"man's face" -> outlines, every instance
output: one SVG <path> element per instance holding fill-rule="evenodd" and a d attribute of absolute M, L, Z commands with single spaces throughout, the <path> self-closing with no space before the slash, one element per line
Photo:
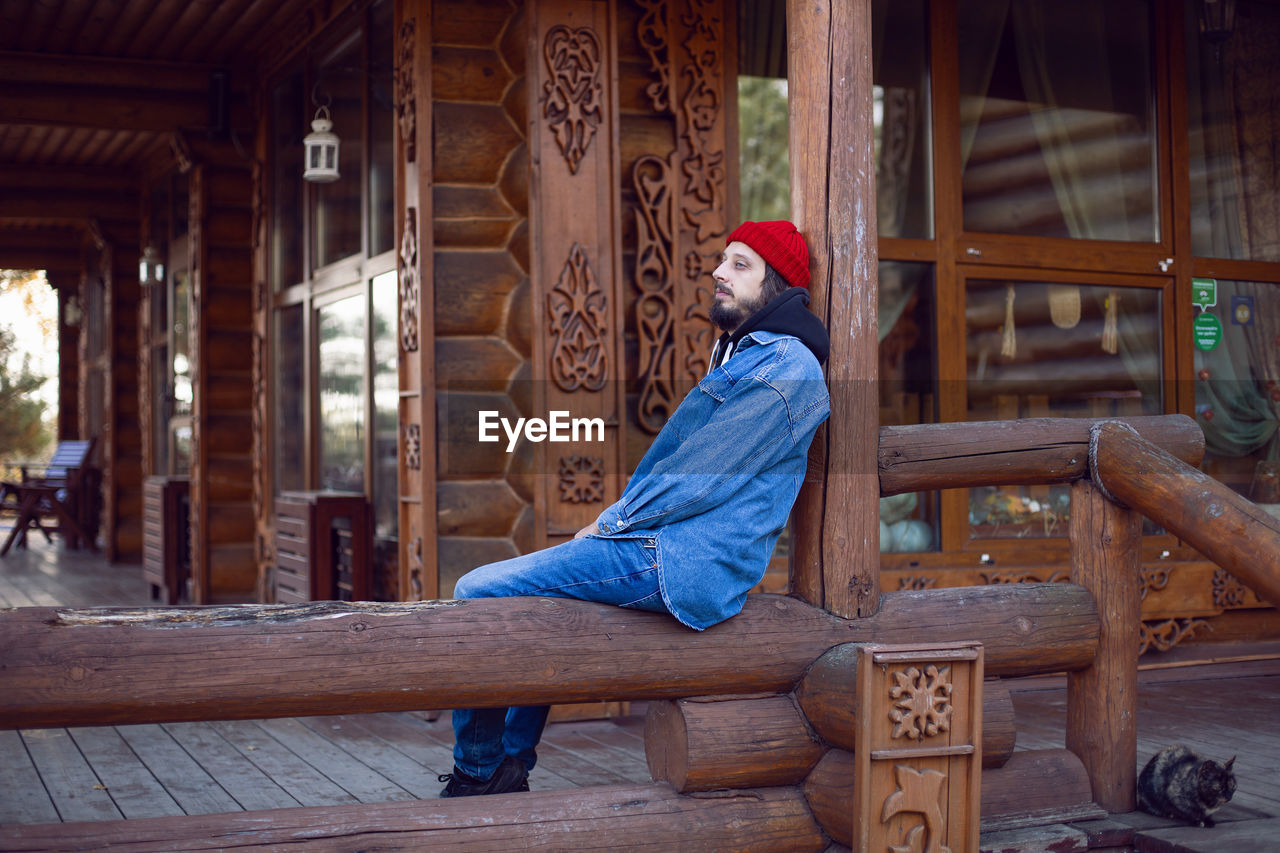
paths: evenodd
<path fill-rule="evenodd" d="M 727 246 L 722 256 L 722 262 L 712 273 L 715 284 L 715 301 L 710 310 L 710 319 L 723 331 L 731 332 L 756 311 L 763 307 L 762 288 L 766 271 L 766 263 L 760 255 L 744 243 L 735 241 Z"/>

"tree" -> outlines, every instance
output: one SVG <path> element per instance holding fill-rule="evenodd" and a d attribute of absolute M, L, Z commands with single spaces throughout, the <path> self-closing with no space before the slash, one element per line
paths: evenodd
<path fill-rule="evenodd" d="M 38 394 L 46 378 L 32 370 L 30 354 L 21 351 L 17 335 L 9 325 L 0 328 L 0 459 L 31 458 L 44 456 L 53 440 L 52 428 L 46 417 L 47 404 Z M 32 311 L 34 287 L 46 286 L 36 272 L 27 271 L 1 270 L 0 275 L 0 291 L 20 292 L 28 315 L 16 322 L 36 322 L 42 334 L 47 334 L 48 319 Z"/>
<path fill-rule="evenodd" d="M 788 110 L 786 81 L 781 79 L 739 76 L 741 219 L 753 221 L 790 219 L 788 147 Z"/>
<path fill-rule="evenodd" d="M 17 354 L 16 334 L 10 328 L 0 328 L 0 458 L 29 458 L 44 454 L 53 438 L 45 418 L 47 404 L 37 395 L 46 378 L 31 372 L 29 354 Z"/>

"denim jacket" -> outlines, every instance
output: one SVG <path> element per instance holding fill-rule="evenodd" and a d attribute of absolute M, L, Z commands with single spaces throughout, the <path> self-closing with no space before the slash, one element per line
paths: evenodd
<path fill-rule="evenodd" d="M 655 540 L 661 596 L 668 610 L 684 625 L 701 631 L 740 612 L 749 589 L 759 584 L 806 474 L 808 449 L 816 429 L 829 415 L 829 394 L 817 359 L 797 337 L 759 329 L 744 336 L 731 358 L 714 370 L 687 395 L 654 440 L 618 501 L 601 513 L 596 522 L 603 538 L 638 538 Z"/>

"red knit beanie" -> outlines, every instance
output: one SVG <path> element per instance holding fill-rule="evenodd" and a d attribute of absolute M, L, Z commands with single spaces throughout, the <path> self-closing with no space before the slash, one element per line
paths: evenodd
<path fill-rule="evenodd" d="M 808 249 L 803 237 L 791 221 L 780 221 L 744 222 L 728 236 L 726 243 L 741 242 L 753 249 L 792 286 L 808 287 L 810 281 Z"/>

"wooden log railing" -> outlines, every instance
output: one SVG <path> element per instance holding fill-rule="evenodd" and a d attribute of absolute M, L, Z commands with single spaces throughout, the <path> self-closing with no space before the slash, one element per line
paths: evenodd
<path fill-rule="evenodd" d="M 1100 483 L 1120 503 L 1141 512 L 1243 582 L 1271 604 L 1280 605 L 1280 520 L 1169 452 L 1118 423 L 1102 423 L 1097 429 L 1095 472 Z"/>
<path fill-rule="evenodd" d="M 481 849 L 512 832 L 554 848 L 569 811 L 616 839 L 636 830 L 653 842 L 657 822 L 635 818 L 636 812 L 683 816 L 689 826 L 735 826 L 735 838 L 752 838 L 751 849 L 819 849 L 830 821 L 848 813 L 848 769 L 856 754 L 827 739 L 835 729 L 794 715 L 805 710 L 797 690 L 816 661 L 843 644 L 981 643 L 987 677 L 1068 671 L 1068 750 L 1011 759 L 996 728 L 982 736 L 984 820 L 1014 812 L 1036 773 L 1069 781 L 1048 805 L 1061 814 L 1063 801 L 1086 789 L 1108 811 L 1132 809 L 1137 558 L 1136 512 L 1141 511 L 1237 572 L 1260 593 L 1276 599 L 1274 525 L 1244 501 L 1194 474 L 1204 443 L 1193 420 L 1176 416 L 1132 419 L 1136 430 L 1073 419 L 888 428 L 881 432 L 881 493 L 985 484 L 1072 482 L 1072 583 L 1004 585 L 886 593 L 875 616 L 846 621 L 793 598 L 753 594 L 740 615 L 703 633 L 689 632 L 665 617 L 581 602 L 536 598 L 415 603 L 78 610 L 33 607 L 0 612 L 0 727 L 84 725 L 624 699 L 651 699 L 651 724 L 650 765 L 661 784 L 573 793 L 574 804 L 550 794 L 486 799 L 486 829 L 478 828 L 465 802 L 432 805 L 428 813 L 404 803 L 368 809 L 365 820 L 327 810 L 268 821 L 270 826 L 309 826 L 317 839 L 342 833 L 337 822 L 379 833 L 379 814 L 395 812 L 409 838 L 459 841 L 459 849 Z M 770 732 L 771 758 L 737 751 L 707 714 L 713 707 L 729 713 L 727 730 Z M 187 832 L 202 836 L 268 825 L 253 817 L 232 815 Z M 1256 521 L 1272 532 L 1263 536 L 1268 558 L 1259 564 L 1257 537 L 1223 533 Z M 1158 487 L 1172 495 L 1193 486 L 1213 504 L 1150 498 Z M 39 849 L 41 828 L 4 827 L 0 842 L 28 839 Z M 984 696 L 980 713 L 992 721 L 1010 716 L 997 695 Z M 685 828 L 685 850 L 724 843 Z M 678 794 L 723 783 L 737 790 L 712 798 Z M 670 749 L 675 731 L 684 731 L 683 755 Z M 138 833 L 174 831 L 134 820 Z"/>
<path fill-rule="evenodd" d="M 880 430 L 878 460 L 881 497 L 912 491 L 968 487 L 1068 483 L 1087 477 L 1091 429 L 1097 421 L 1069 418 L 1034 418 L 1012 421 L 953 423 L 884 427 Z M 1204 454 L 1204 437 L 1194 420 L 1184 415 L 1135 417 L 1126 419 L 1141 437 L 1188 465 L 1197 465 Z"/>
<path fill-rule="evenodd" d="M 741 614 L 702 633 L 690 632 L 669 617 L 565 599 L 533 598 L 382 604 L 241 605 L 232 607 L 70 610 L 39 607 L 0 612 L 0 648 L 7 649 L 0 671 L 0 728 L 205 720 L 626 699 L 636 700 L 789 691 L 824 651 L 845 642 L 904 643 L 925 635 L 936 641 L 978 641 L 984 644 L 989 674 L 1014 675 L 1081 669 L 1096 653 L 1098 615 L 1090 595 L 1069 584 L 1029 584 L 886 593 L 879 614 L 863 620 L 844 620 L 795 599 L 773 595 L 751 596 Z"/>

